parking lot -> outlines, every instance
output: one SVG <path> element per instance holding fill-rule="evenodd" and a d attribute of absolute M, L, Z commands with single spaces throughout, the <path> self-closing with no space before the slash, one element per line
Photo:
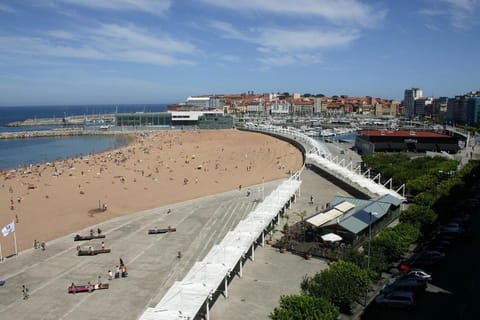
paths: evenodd
<path fill-rule="evenodd" d="M 401 309 L 382 306 L 372 303 L 365 309 L 361 319 L 457 319 L 478 319 L 476 307 L 478 295 L 477 291 L 480 286 L 479 272 L 479 259 L 477 253 L 480 242 L 478 235 L 480 228 L 480 214 L 477 209 L 480 203 L 476 195 L 472 195 L 471 205 L 466 208 L 470 214 L 470 219 L 468 223 L 468 233 L 451 238 L 451 243 L 444 247 L 445 258 L 429 265 L 425 264 L 422 267 L 432 274 L 432 281 L 428 285 L 425 291 L 416 295 L 416 305 L 411 311 Z M 454 205 L 451 210 L 456 210 Z"/>

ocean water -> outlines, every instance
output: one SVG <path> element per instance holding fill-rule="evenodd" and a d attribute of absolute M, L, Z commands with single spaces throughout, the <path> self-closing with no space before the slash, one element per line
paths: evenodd
<path fill-rule="evenodd" d="M 21 131 L 44 130 L 52 129 L 47 126 L 15 128 L 17 127 L 6 127 L 7 124 L 12 122 L 38 118 L 61 118 L 76 115 L 92 115 L 111 114 L 116 112 L 121 113 L 144 112 L 158 112 L 165 111 L 167 104 L 151 104 L 149 105 L 88 105 L 66 106 L 30 106 L 0 107 L 0 132 L 11 131 Z"/>
<path fill-rule="evenodd" d="M 48 137 L 25 139 L 0 139 L 0 169 L 11 169 L 26 165 L 52 161 L 109 150 L 120 147 L 128 143 L 128 138 L 121 135 L 100 135 L 98 136 L 78 136 L 56 137 Z M 156 105 L 113 105 L 91 106 L 36 106 L 14 107 L 0 107 L 0 132 L 7 132 L 41 130 L 46 130 L 58 128 L 60 126 L 16 127 L 6 127 L 6 124 L 16 121 L 22 121 L 28 119 L 61 117 L 73 115 L 106 114 L 118 112 L 120 113 L 137 112 L 157 112 L 164 111 L 166 107 L 165 103 Z"/>

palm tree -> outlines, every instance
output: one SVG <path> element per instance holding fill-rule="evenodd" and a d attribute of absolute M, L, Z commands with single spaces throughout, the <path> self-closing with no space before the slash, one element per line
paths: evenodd
<path fill-rule="evenodd" d="M 306 232 L 305 223 L 304 219 L 307 214 L 306 210 L 304 210 L 300 212 L 295 212 L 294 214 L 302 219 L 301 220 L 301 221 L 303 233 L 303 240 L 305 243 L 306 236 Z"/>

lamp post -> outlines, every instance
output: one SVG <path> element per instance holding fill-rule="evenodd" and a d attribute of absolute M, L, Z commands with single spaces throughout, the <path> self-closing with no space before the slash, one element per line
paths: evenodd
<path fill-rule="evenodd" d="M 367 270 L 370 270 L 370 258 L 371 252 L 371 232 L 372 216 L 376 216 L 379 214 L 376 212 L 369 212 L 369 234 L 368 247 L 368 251 Z"/>

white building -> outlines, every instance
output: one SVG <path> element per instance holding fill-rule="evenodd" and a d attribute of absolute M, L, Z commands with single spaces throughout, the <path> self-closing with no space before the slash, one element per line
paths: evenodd
<path fill-rule="evenodd" d="M 188 105 L 192 105 L 204 108 L 208 108 L 210 105 L 210 97 L 193 97 L 191 96 L 187 98 L 186 103 Z"/>
<path fill-rule="evenodd" d="M 274 115 L 282 115 L 289 114 L 290 109 L 290 105 L 288 102 L 284 101 L 278 102 L 280 101 L 273 101 L 271 105 L 271 114 Z"/>

